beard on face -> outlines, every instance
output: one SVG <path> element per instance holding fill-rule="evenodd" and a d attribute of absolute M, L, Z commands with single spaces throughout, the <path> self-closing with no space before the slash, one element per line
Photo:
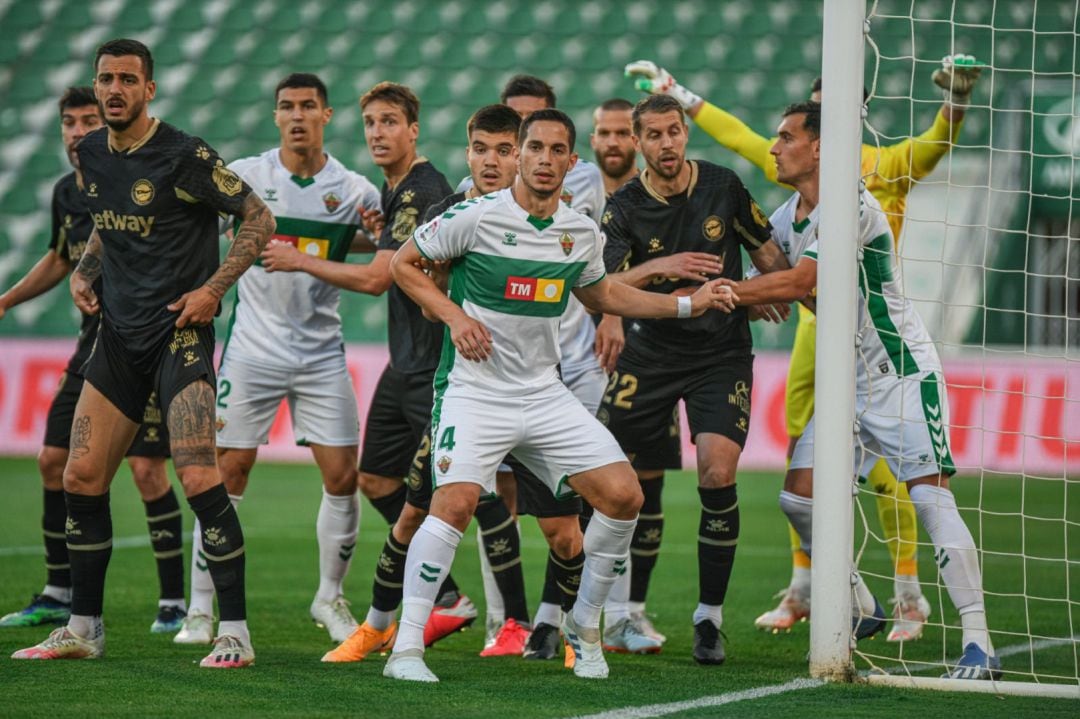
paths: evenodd
<path fill-rule="evenodd" d="M 676 162 L 673 168 L 669 173 L 661 163 L 666 157 L 658 157 L 655 166 L 650 162 L 650 170 L 659 176 L 665 179 L 672 179 L 678 176 L 684 167 L 685 157 L 676 158 Z"/>
<path fill-rule="evenodd" d="M 110 119 L 106 113 L 106 106 L 99 101 L 99 108 L 104 119 L 105 124 L 111 129 L 117 132 L 122 132 L 129 128 L 140 115 L 143 107 L 145 103 L 140 103 L 130 106 L 130 111 L 128 117 L 124 119 Z"/>
<path fill-rule="evenodd" d="M 636 153 L 632 151 L 615 155 L 609 155 L 605 153 L 595 152 L 597 163 L 609 177 L 621 177 L 628 173 L 634 165 L 636 157 Z M 618 158 L 618 164 L 609 167 L 609 162 L 616 159 L 614 158 Z"/>

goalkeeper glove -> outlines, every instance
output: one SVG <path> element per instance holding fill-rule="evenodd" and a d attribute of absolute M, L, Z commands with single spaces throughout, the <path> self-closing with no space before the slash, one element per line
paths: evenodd
<path fill-rule="evenodd" d="M 640 90 L 650 94 L 666 94 L 674 98 L 685 110 L 689 110 L 694 106 L 702 102 L 702 98 L 676 82 L 675 78 L 663 68 L 658 67 L 655 63 L 645 60 L 639 60 L 625 66 L 625 76 L 635 78 L 635 86 Z"/>
<path fill-rule="evenodd" d="M 945 101 L 950 104 L 959 107 L 964 107 L 969 103 L 971 94 L 983 66 L 972 55 L 956 54 L 947 56 L 942 59 L 942 67 L 934 71 L 932 78 L 933 82 L 943 90 Z"/>

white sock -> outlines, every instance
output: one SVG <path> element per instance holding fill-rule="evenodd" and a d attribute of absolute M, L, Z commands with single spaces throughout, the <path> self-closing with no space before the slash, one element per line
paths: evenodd
<path fill-rule="evenodd" d="M 561 607 L 557 604 L 545 602 L 541 602 L 537 610 L 533 619 L 533 628 L 542 623 L 557 627 L 561 626 L 562 616 Z"/>
<path fill-rule="evenodd" d="M 95 616 L 77 615 L 71 614 L 67 626 L 72 633 L 81 638 L 90 640 L 100 638 L 104 633 L 104 627 L 101 615 Z"/>
<path fill-rule="evenodd" d="M 779 505 L 800 537 L 802 549 L 809 555 L 812 547 L 812 514 L 813 502 L 812 498 L 803 497 L 787 491 L 781 491 L 779 497 Z"/>
<path fill-rule="evenodd" d="M 201 524 L 196 516 L 193 523 L 193 540 L 192 545 L 190 605 L 189 614 L 202 614 L 208 616 L 213 616 L 213 601 L 215 592 L 213 583 L 206 561 L 202 556 Z M 230 501 L 235 510 L 239 504 L 243 499 L 242 495 L 229 495 Z"/>
<path fill-rule="evenodd" d="M 908 487 L 919 520 L 928 533 L 935 548 L 935 560 L 952 601 L 962 619 L 964 646 L 972 641 L 989 654 L 994 654 L 986 625 L 981 572 L 974 540 L 958 511 L 952 491 L 924 484 Z"/>
<path fill-rule="evenodd" d="M 605 627 L 613 626 L 622 619 L 629 619 L 630 615 L 629 602 L 631 567 L 628 563 L 625 572 L 617 576 L 604 605 Z"/>
<path fill-rule="evenodd" d="M 632 614 L 640 613 L 644 614 L 646 610 L 646 606 L 645 602 L 639 602 L 627 601 L 627 607 L 628 611 Z"/>
<path fill-rule="evenodd" d="M 463 535 L 455 528 L 433 515 L 428 515 L 417 531 L 410 545 L 406 559 L 401 622 L 393 654 L 413 649 L 424 652 L 423 633 L 441 583 L 450 571 L 457 547 Z"/>
<path fill-rule="evenodd" d="M 342 583 L 348 571 L 356 544 L 360 513 L 359 501 L 356 493 L 343 496 L 331 495 L 324 489 L 316 524 L 319 554 L 320 579 L 316 599 L 330 603 L 343 594 Z"/>
<path fill-rule="evenodd" d="M 477 541 L 486 607 L 486 616 L 489 621 L 493 619 L 499 623 L 503 622 L 505 618 L 505 605 L 500 591 L 494 577 L 485 549 L 482 530 L 478 525 L 477 530 Z"/>
<path fill-rule="evenodd" d="M 722 605 L 708 605 L 699 603 L 694 611 L 692 621 L 694 626 L 707 619 L 711 621 L 719 629 L 722 625 Z"/>
<path fill-rule="evenodd" d="M 70 604 L 72 597 L 72 587 L 61 587 L 46 584 L 42 590 L 41 594 L 49 597 L 64 604 Z"/>
<path fill-rule="evenodd" d="M 181 610 L 186 612 L 186 601 L 181 597 L 180 599 L 160 599 L 158 606 L 161 607 L 166 607 L 170 606 L 177 607 Z"/>
<path fill-rule="evenodd" d="M 365 621 L 376 630 L 385 631 L 393 622 L 397 611 L 382 611 L 373 607 L 369 607 Z"/>
<path fill-rule="evenodd" d="M 873 595 L 865 583 L 860 574 L 856 574 L 857 578 L 857 582 L 853 589 L 853 599 L 852 610 L 853 616 L 873 616 L 875 608 L 876 601 Z"/>
<path fill-rule="evenodd" d="M 801 597 L 805 598 L 809 598 L 811 593 L 811 580 L 812 572 L 811 568 L 793 566 L 790 588 Z"/>
<path fill-rule="evenodd" d="M 600 614 L 612 586 L 615 582 L 618 571 L 629 572 L 629 549 L 637 519 L 619 520 L 608 517 L 597 511 L 593 515 L 584 536 L 585 560 L 581 582 L 573 610 L 574 621 L 580 629 L 599 630 Z"/>
<path fill-rule="evenodd" d="M 230 635 L 238 638 L 246 647 L 252 647 L 249 631 L 245 620 L 233 621 L 220 621 L 217 636 Z"/>
<path fill-rule="evenodd" d="M 912 600 L 918 599 L 923 594 L 920 581 L 918 575 L 904 575 L 898 574 L 894 576 L 894 595 L 897 599 Z"/>

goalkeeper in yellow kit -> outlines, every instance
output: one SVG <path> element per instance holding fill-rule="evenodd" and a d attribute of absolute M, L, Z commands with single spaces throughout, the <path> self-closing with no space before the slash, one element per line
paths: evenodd
<path fill-rule="evenodd" d="M 900 238 L 907 196 L 913 183 L 931 172 L 956 141 L 970 95 L 981 68 L 971 56 L 955 55 L 944 57 L 941 68 L 932 73 L 932 81 L 944 90 L 945 101 L 932 126 L 920 135 L 889 146 L 862 145 L 861 172 L 867 188 L 884 208 L 897 243 Z M 895 479 L 883 459 L 878 461 L 868 478 L 877 496 L 878 512 L 894 565 L 894 624 L 887 641 L 902 641 L 920 638 L 931 607 L 923 595 L 917 574 L 916 515 L 906 487 Z M 775 158 L 768 151 L 777 138 L 766 138 L 752 131 L 745 123 L 679 85 L 668 72 L 649 61 L 637 61 L 626 66 L 627 75 L 636 77 L 637 87 L 647 93 L 672 95 L 703 130 L 721 144 L 760 167 L 771 182 L 778 182 Z M 788 457 L 813 412 L 814 392 L 815 318 L 812 312 L 799 304 L 799 319 L 788 373 L 786 393 L 786 421 L 789 438 Z M 789 526 L 793 556 L 793 572 L 790 584 L 782 593 L 780 605 L 755 619 L 757 628 L 773 631 L 789 631 L 794 624 L 810 616 L 810 558 L 800 548 L 799 536 Z M 820 103 L 821 78 L 813 84 L 811 99 Z"/>

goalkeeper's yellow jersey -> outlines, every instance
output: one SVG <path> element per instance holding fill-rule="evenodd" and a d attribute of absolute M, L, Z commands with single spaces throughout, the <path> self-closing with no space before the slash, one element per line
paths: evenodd
<path fill-rule="evenodd" d="M 899 242 L 907 198 L 913 180 L 918 180 L 931 172 L 943 156 L 949 152 L 961 129 L 962 122 L 949 123 L 939 111 L 932 126 L 920 135 L 889 146 L 879 147 L 863 144 L 861 155 L 861 170 L 867 188 L 878 201 L 887 215 L 895 243 Z M 775 159 L 769 152 L 777 138 L 768 139 L 756 133 L 739 119 L 708 102 L 704 102 L 694 121 L 717 142 L 742 156 L 762 169 L 769 181 L 779 184 Z"/>

